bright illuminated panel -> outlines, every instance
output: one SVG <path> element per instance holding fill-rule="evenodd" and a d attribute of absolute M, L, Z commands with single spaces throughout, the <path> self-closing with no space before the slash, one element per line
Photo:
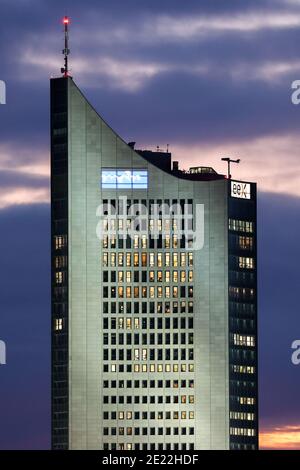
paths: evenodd
<path fill-rule="evenodd" d="M 251 199 L 251 187 L 250 183 L 245 183 L 241 182 L 231 181 L 231 197 L 233 197 L 243 199 Z"/>
<path fill-rule="evenodd" d="M 117 170 L 102 170 L 102 174 L 101 183 L 103 189 L 147 189 L 148 185 L 148 174 L 147 170 L 115 169 Z"/>

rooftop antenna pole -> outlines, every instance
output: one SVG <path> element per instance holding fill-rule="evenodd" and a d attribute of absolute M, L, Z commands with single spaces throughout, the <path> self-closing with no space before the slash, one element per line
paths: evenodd
<path fill-rule="evenodd" d="M 70 54 L 69 43 L 69 33 L 68 29 L 70 21 L 70 19 L 68 16 L 64 16 L 63 20 L 64 28 L 64 43 L 65 47 L 62 51 L 63 56 L 64 54 L 64 66 L 65 67 L 61 68 L 61 72 L 63 75 L 63 77 L 68 77 L 69 75 L 68 62 L 68 55 Z"/>
<path fill-rule="evenodd" d="M 223 158 L 221 158 L 222 161 L 226 161 L 228 165 L 228 179 L 231 179 L 230 164 L 233 163 L 239 164 L 241 160 L 239 159 L 233 160 L 235 159 L 231 159 L 227 157 Z"/>

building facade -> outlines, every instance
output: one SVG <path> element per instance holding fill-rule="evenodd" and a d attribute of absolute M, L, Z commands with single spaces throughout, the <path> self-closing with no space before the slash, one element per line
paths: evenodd
<path fill-rule="evenodd" d="M 109 127 L 88 102 L 70 76 L 51 80 L 51 199 L 52 279 L 52 449 L 157 450 L 256 449 L 258 444 L 257 344 L 256 215 L 256 187 L 254 183 L 234 182 L 208 168 L 192 168 L 188 171 L 180 171 L 175 161 L 172 168 L 170 152 L 135 150 L 134 143 L 127 144 Z"/>

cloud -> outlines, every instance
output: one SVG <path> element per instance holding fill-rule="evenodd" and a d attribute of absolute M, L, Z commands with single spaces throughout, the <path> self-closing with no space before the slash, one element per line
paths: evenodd
<path fill-rule="evenodd" d="M 87 58 L 82 55 L 74 60 L 72 69 L 76 70 L 76 74 L 83 76 L 83 84 L 94 87 L 97 85 L 98 87 L 117 88 L 129 92 L 139 91 L 150 79 L 163 72 L 170 71 L 171 67 L 158 62 L 139 62 L 133 59 L 125 60 L 119 60 L 112 57 L 91 57 Z M 57 55 L 53 54 L 47 54 L 29 49 L 22 55 L 22 63 L 25 70 L 22 76 L 22 80 L 31 81 L 39 81 L 45 74 L 45 70 L 50 75 L 56 76 L 49 71 L 59 70 L 59 59 Z M 92 74 L 90 71 L 92 63 Z"/>
<path fill-rule="evenodd" d="M 227 34 L 231 32 L 244 33 L 255 33 L 260 30 L 277 29 L 285 29 L 296 28 L 300 26 L 300 19 L 299 15 L 283 11 L 280 12 L 272 11 L 267 14 L 264 12 L 247 12 L 243 14 L 235 14 L 228 16 L 210 15 L 212 16 L 189 16 L 177 18 L 170 16 L 159 16 L 148 28 L 152 28 L 154 38 L 166 38 L 169 40 L 175 39 L 180 40 L 193 40 L 198 37 L 199 39 L 204 35 L 212 35 L 217 33 Z"/>
<path fill-rule="evenodd" d="M 33 152 L 31 148 L 20 148 L 16 145 L 2 144 L 0 147 L 0 209 L 4 209 L 11 206 L 34 204 L 49 203 L 50 199 L 49 190 L 49 179 L 50 173 L 49 158 L 46 157 L 46 152 L 36 149 Z"/>
<path fill-rule="evenodd" d="M 287 425 L 276 427 L 264 428 L 260 431 L 259 438 L 259 443 L 260 449 L 269 450 L 300 450 L 300 424 L 295 425 Z"/>
<path fill-rule="evenodd" d="M 281 135 L 272 135 L 260 137 L 248 140 L 247 139 L 220 143 L 200 143 L 196 145 L 179 145 L 171 146 L 171 150 L 173 154 L 173 158 L 180 161 L 182 165 L 186 167 L 193 166 L 213 166 L 221 173 L 226 172 L 227 168 L 220 161 L 221 157 L 230 156 L 234 158 L 241 158 L 241 164 L 232 166 L 232 173 L 234 178 L 243 180 L 256 181 L 260 191 L 287 194 L 300 197 L 300 162 L 299 158 L 300 138 L 298 134 L 283 134 Z"/>

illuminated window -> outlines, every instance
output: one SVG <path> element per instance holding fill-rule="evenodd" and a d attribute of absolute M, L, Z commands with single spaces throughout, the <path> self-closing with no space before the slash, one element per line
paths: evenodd
<path fill-rule="evenodd" d="M 103 267 L 107 267 L 108 265 L 108 254 L 109 253 L 105 252 L 103 254 Z"/>
<path fill-rule="evenodd" d="M 254 347 L 255 345 L 255 337 L 251 335 L 247 335 L 233 334 L 233 339 L 234 345 L 243 346 Z"/>
<path fill-rule="evenodd" d="M 101 182 L 103 189 L 147 189 L 148 185 L 148 174 L 147 170 L 123 169 L 102 169 Z"/>
<path fill-rule="evenodd" d="M 188 280 L 189 282 L 193 282 L 193 271 L 188 271 Z"/>
<path fill-rule="evenodd" d="M 183 283 L 186 282 L 186 273 L 185 271 L 181 271 L 180 277 L 180 281 Z"/>
<path fill-rule="evenodd" d="M 178 248 L 178 239 L 177 235 L 173 235 L 173 242 L 172 244 L 174 249 Z"/>
<path fill-rule="evenodd" d="M 126 271 L 126 282 L 129 283 L 131 282 L 131 271 Z"/>
<path fill-rule="evenodd" d="M 245 257 L 239 257 L 239 268 L 244 269 L 253 269 L 254 267 L 254 260 L 253 258 Z"/>
<path fill-rule="evenodd" d="M 166 235 L 165 238 L 165 248 L 169 249 L 170 247 L 170 235 Z"/>
<path fill-rule="evenodd" d="M 150 271 L 149 274 L 149 280 L 150 282 L 154 282 L 155 280 L 155 275 L 154 271 Z"/>
<path fill-rule="evenodd" d="M 238 239 L 239 248 L 243 250 L 250 250 L 250 252 L 253 248 L 253 238 L 251 237 L 243 236 L 239 236 Z"/>
<path fill-rule="evenodd" d="M 65 248 L 67 245 L 67 236 L 63 235 L 59 235 L 61 236 L 55 236 L 54 238 L 55 246 L 55 250 L 59 250 Z"/>
<path fill-rule="evenodd" d="M 236 231 L 244 232 L 249 233 L 253 233 L 253 222 L 234 219 L 229 219 L 229 230 Z"/>
<path fill-rule="evenodd" d="M 61 318 L 57 318 L 59 319 L 55 319 L 55 331 L 61 331 L 63 328 L 63 319 Z"/>
<path fill-rule="evenodd" d="M 173 273 L 173 282 L 177 283 L 178 281 L 178 271 L 174 270 Z"/>
<path fill-rule="evenodd" d="M 188 264 L 189 266 L 193 266 L 193 254 L 194 253 L 190 252 L 188 254 Z"/>
<path fill-rule="evenodd" d="M 123 282 L 124 275 L 123 271 L 118 271 L 118 282 Z"/>
<path fill-rule="evenodd" d="M 147 298 L 147 287 L 143 286 L 142 289 L 142 298 Z"/>
<path fill-rule="evenodd" d="M 143 362 L 145 360 L 147 360 L 147 349 L 142 349 L 142 358 Z"/>
<path fill-rule="evenodd" d="M 147 248 L 147 237 L 146 235 L 142 235 L 142 248 L 145 249 Z"/>
<path fill-rule="evenodd" d="M 126 253 L 126 267 L 131 267 L 131 253 Z"/>
<path fill-rule="evenodd" d="M 123 266 L 124 262 L 124 257 L 123 253 L 118 253 L 118 266 Z"/>
<path fill-rule="evenodd" d="M 64 281 L 64 273 L 60 271 L 55 273 L 55 280 L 56 284 L 62 284 Z"/>
<path fill-rule="evenodd" d="M 126 288 L 126 298 L 130 298 L 131 296 L 131 288 L 132 287 L 128 286 Z"/>
<path fill-rule="evenodd" d="M 170 253 L 165 253 L 165 265 L 166 267 L 170 267 Z"/>
<path fill-rule="evenodd" d="M 139 265 L 139 255 L 138 253 L 134 253 L 134 267 L 138 267 Z"/>
<path fill-rule="evenodd" d="M 186 253 L 182 252 L 180 254 L 180 265 L 181 267 L 185 267 L 186 265 Z"/>
<path fill-rule="evenodd" d="M 150 298 L 154 298 L 155 296 L 155 288 L 150 286 L 149 291 L 149 296 Z"/>
<path fill-rule="evenodd" d="M 178 267 L 178 253 L 173 253 L 173 267 Z"/>
<path fill-rule="evenodd" d="M 139 247 L 139 237 L 138 235 L 134 235 L 134 241 L 133 245 L 134 249 L 138 249 Z"/>
<path fill-rule="evenodd" d="M 143 252 L 141 256 L 142 262 L 142 267 L 146 267 L 147 265 L 147 253 L 145 253 Z"/>
<path fill-rule="evenodd" d="M 158 267 L 162 267 L 163 263 L 162 258 L 163 257 L 162 253 L 158 253 L 157 256 L 157 265 Z"/>

